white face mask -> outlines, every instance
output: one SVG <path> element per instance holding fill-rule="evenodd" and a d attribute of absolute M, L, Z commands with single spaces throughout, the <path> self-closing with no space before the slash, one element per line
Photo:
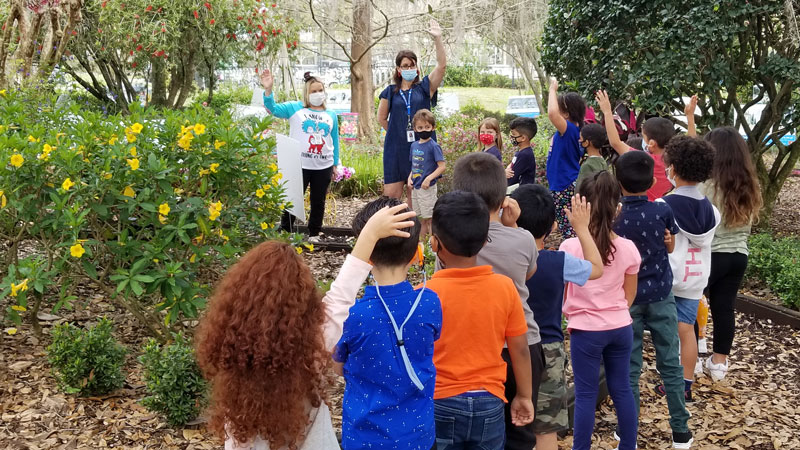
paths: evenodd
<path fill-rule="evenodd" d="M 321 106 L 324 102 L 326 98 L 326 94 L 323 92 L 317 92 L 309 94 L 309 102 L 311 106 L 317 107 Z"/>
<path fill-rule="evenodd" d="M 674 188 L 676 185 L 676 181 L 674 177 L 672 175 L 671 166 L 667 168 L 666 169 L 667 180 L 668 179 Z"/>

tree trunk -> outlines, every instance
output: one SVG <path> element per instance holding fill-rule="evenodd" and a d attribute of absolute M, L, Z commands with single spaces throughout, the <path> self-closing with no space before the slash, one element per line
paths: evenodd
<path fill-rule="evenodd" d="M 166 68 L 162 59 L 155 57 L 151 60 L 152 92 L 150 104 L 156 106 L 165 107 L 167 104 Z"/>
<path fill-rule="evenodd" d="M 177 109 L 183 107 L 184 104 L 193 90 L 193 83 L 196 70 L 195 56 L 196 52 L 193 50 L 189 50 L 188 54 L 183 62 L 183 77 L 180 91 L 172 106 L 173 108 Z"/>
<path fill-rule="evenodd" d="M 371 142 L 375 139 L 374 126 L 374 92 L 372 72 L 372 58 L 369 46 L 372 40 L 372 7 L 369 0 L 353 0 L 353 24 L 351 46 L 351 97 L 351 111 L 359 114 L 358 136 Z"/>

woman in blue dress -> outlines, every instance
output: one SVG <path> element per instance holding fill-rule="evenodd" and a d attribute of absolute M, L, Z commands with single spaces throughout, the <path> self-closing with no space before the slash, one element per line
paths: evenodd
<path fill-rule="evenodd" d="M 381 91 L 378 112 L 379 122 L 386 131 L 383 156 L 384 176 L 384 195 L 400 199 L 411 169 L 410 150 L 411 142 L 416 140 L 410 121 L 419 109 L 431 109 L 433 98 L 445 75 L 446 57 L 440 25 L 432 19 L 429 32 L 434 40 L 437 64 L 432 72 L 420 80 L 420 72 L 416 55 L 408 50 L 400 51 L 396 57 L 396 70 L 394 76 L 394 83 Z M 407 196 L 409 203 L 411 197 L 409 189 Z"/>

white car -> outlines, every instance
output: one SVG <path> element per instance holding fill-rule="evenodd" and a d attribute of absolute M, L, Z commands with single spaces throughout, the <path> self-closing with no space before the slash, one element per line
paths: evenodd
<path fill-rule="evenodd" d="M 540 116 L 540 108 L 534 95 L 526 95 L 524 96 L 513 96 L 509 97 L 507 105 L 506 114 L 522 117 L 529 117 L 534 118 Z"/>

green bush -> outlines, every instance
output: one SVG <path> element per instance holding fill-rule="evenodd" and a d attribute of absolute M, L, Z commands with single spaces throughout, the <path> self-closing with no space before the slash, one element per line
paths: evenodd
<path fill-rule="evenodd" d="M 138 359 L 144 368 L 144 378 L 147 390 L 150 395 L 142 400 L 142 404 L 150 410 L 164 415 L 169 423 L 174 426 L 181 426 L 196 418 L 207 404 L 207 395 L 208 387 L 196 362 L 194 350 L 182 335 L 176 335 L 174 342 L 162 347 L 157 341 L 150 339 L 144 348 L 144 354 Z"/>
<path fill-rule="evenodd" d="M 511 79 L 505 75 L 486 73 L 486 67 L 470 63 L 459 66 L 448 66 L 443 85 L 454 87 L 483 87 L 510 88 L 512 84 Z"/>
<path fill-rule="evenodd" d="M 774 238 L 768 234 L 763 233 L 750 236 L 749 242 L 749 256 L 747 274 L 748 278 L 762 281 L 781 299 L 785 306 L 795 309 L 800 309 L 800 239 L 794 238 Z"/>
<path fill-rule="evenodd" d="M 218 112 L 228 111 L 233 104 L 246 105 L 250 104 L 253 94 L 253 90 L 251 86 L 247 85 L 228 83 L 222 83 L 214 93 L 211 103 L 208 106 Z M 196 98 L 195 103 L 204 103 L 207 99 L 207 92 L 201 92 Z"/>
<path fill-rule="evenodd" d="M 56 326 L 52 333 L 53 343 L 47 348 L 49 361 L 52 366 L 53 373 L 63 390 L 68 393 L 84 396 L 106 394 L 122 386 L 124 379 L 122 368 L 127 350 L 112 337 L 112 323 L 104 317 L 98 324 L 87 329 L 80 329 L 69 323 Z"/>
<path fill-rule="evenodd" d="M 383 182 L 383 172 L 382 147 L 362 144 L 353 144 L 341 142 L 340 164 L 352 168 L 355 173 L 348 179 L 343 179 L 331 184 L 331 192 L 342 197 L 355 196 L 361 197 L 366 196 L 376 196 L 381 195 Z"/>

